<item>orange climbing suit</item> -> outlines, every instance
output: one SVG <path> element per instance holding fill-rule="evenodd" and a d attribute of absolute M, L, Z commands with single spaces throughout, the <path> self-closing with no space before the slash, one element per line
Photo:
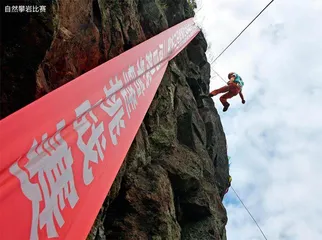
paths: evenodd
<path fill-rule="evenodd" d="M 226 93 L 220 97 L 220 100 L 221 102 L 224 106 L 228 104 L 227 99 L 229 99 L 239 94 L 242 100 L 244 100 L 243 93 L 242 95 L 241 89 L 236 83 L 232 82 L 233 83 L 229 83 L 229 85 L 223 87 L 215 90 L 210 93 L 211 94 L 214 96 L 215 96 L 220 93 Z"/>

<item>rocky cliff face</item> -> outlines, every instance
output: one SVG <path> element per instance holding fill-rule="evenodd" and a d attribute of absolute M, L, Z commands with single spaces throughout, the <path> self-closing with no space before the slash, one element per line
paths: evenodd
<path fill-rule="evenodd" d="M 226 142 L 219 116 L 211 99 L 201 97 L 209 92 L 210 67 L 205 54 L 207 44 L 201 32 L 175 59 L 171 61 L 160 86 L 140 128 L 123 165 L 99 213 L 88 239 L 148 239 L 159 240 L 182 239 L 189 240 L 226 239 L 225 228 L 227 220 L 226 211 L 222 204 L 223 193 L 228 186 L 228 166 Z M 2 57 L 1 69 L 2 73 L 1 86 L 1 118 L 5 116 L 113 57 L 193 15 L 191 4 L 186 0 L 125 0 L 121 1 L 109 0 L 53 1 L 48 6 L 45 14 L 4 14 L 1 45 Z M 3 5 L 11 1 L 2 1 Z"/>

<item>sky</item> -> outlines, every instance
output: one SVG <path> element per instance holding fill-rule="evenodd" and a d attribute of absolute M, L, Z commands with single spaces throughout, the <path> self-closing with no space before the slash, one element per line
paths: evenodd
<path fill-rule="evenodd" d="M 243 79 L 245 84 L 243 89 L 246 105 L 241 104 L 241 99 L 237 96 L 229 101 L 231 105 L 228 111 L 224 113 L 218 96 L 213 98 L 221 118 L 227 140 L 228 154 L 231 158 L 230 174 L 232 178 L 232 185 L 259 224 L 269 240 L 322 240 L 322 155 L 322 30 L 321 24 L 322 0 L 275 0 L 245 32 L 212 66 L 226 81 L 228 72 L 237 72 Z M 198 10 L 195 19 L 203 31 L 208 43 L 208 61 L 217 56 L 264 7 L 268 4 L 269 0 L 197 0 Z M 231 189 L 226 195 L 224 203 L 228 213 L 227 234 L 228 240 L 259 240 L 264 239 L 251 218 L 235 196 Z M 211 90 L 223 86 L 223 81 L 212 72 Z"/>

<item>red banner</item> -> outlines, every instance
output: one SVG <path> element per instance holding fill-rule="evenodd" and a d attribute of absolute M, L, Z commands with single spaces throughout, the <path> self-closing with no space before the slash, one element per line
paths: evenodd
<path fill-rule="evenodd" d="M 4 119 L 0 123 L 0 158 L 0 239 L 16 240 L 31 239 L 86 239 L 94 221 L 127 153 L 160 83 L 169 61 L 175 56 L 198 34 L 199 29 L 191 18 L 150 39 L 68 83 Z"/>

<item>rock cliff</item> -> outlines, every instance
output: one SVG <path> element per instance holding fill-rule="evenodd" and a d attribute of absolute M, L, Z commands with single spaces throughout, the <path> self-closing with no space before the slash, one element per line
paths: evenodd
<path fill-rule="evenodd" d="M 201 32 L 170 64 L 120 171 L 97 217 L 88 239 L 133 239 L 170 240 L 180 239 L 189 240 L 226 239 L 225 228 L 227 220 L 226 211 L 222 203 L 224 192 L 228 185 L 228 162 L 225 135 L 216 109 L 211 99 L 201 97 L 209 92 L 210 67 L 205 54 L 207 43 Z M 61 1 L 47 0 L 46 13 L 32 14 L 2 14 L 1 65 L 1 117 L 4 117 L 80 75 L 168 28 L 184 20 L 193 16 L 192 4 L 185 0 L 80 0 Z M 13 2 L 5 0 L 0 5 L 3 12 L 4 5 Z M 36 4 L 40 1 L 30 0 L 25 5 Z"/>

